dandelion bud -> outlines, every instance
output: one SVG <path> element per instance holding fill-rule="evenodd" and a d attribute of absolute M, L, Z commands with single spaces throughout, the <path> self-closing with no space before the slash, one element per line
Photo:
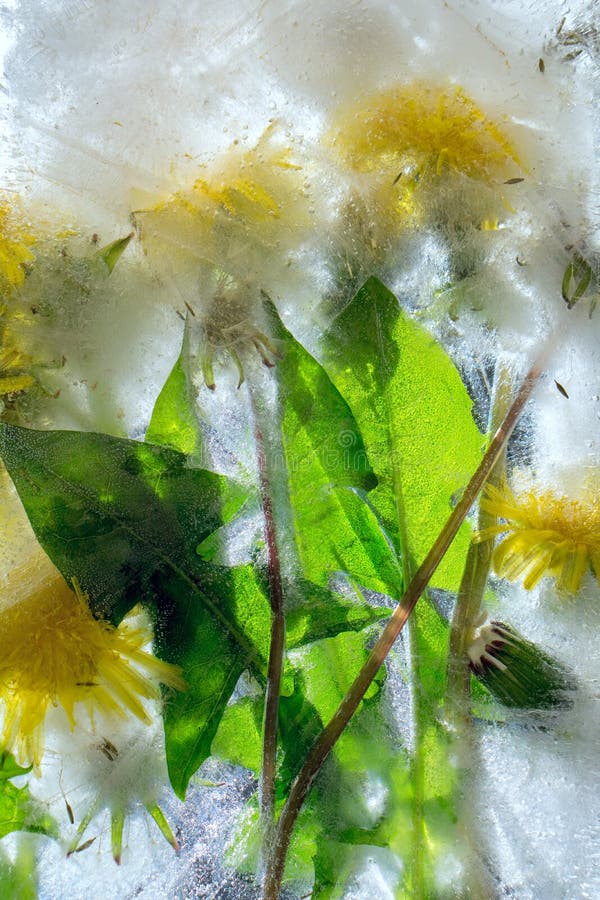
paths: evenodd
<path fill-rule="evenodd" d="M 577 683 L 572 673 L 558 661 L 527 640 L 511 627 L 501 622 L 490 621 L 475 629 L 468 652 L 470 668 L 474 674 L 488 689 L 494 698 L 506 706 L 523 709 L 552 709 L 569 707 L 572 703 L 571 693 L 576 689 Z"/>

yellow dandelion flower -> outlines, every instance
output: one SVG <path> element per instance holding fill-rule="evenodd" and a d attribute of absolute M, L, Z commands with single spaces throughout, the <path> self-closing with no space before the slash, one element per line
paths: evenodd
<path fill-rule="evenodd" d="M 117 628 L 92 616 L 87 599 L 75 580 L 73 591 L 56 570 L 47 570 L 45 579 L 26 598 L 0 609 L 0 629 L 4 649 L 0 660 L 0 699 L 4 707 L 4 721 L 1 739 L 4 746 L 16 755 L 22 763 L 40 764 L 44 746 L 44 721 L 50 706 L 62 706 L 73 729 L 76 723 L 76 706 L 83 705 L 93 722 L 95 713 L 112 714 L 122 717 L 129 713 L 146 723 L 150 721 L 142 699 L 159 698 L 158 682 L 183 690 L 184 684 L 177 668 L 159 660 L 143 649 L 151 636 L 145 628 L 134 628 L 126 621 Z M 18 578 L 26 577 L 26 569 L 16 574 Z"/>
<path fill-rule="evenodd" d="M 391 211 L 411 217 L 419 213 L 417 198 L 427 186 L 441 182 L 442 177 L 458 175 L 489 186 L 505 179 L 523 167 L 516 150 L 499 125 L 487 116 L 460 86 L 442 86 L 420 81 L 393 87 L 367 97 L 360 106 L 343 111 L 333 130 L 331 139 L 347 166 L 359 173 L 374 173 L 382 178 L 381 187 L 375 198 L 383 211 Z M 481 219 L 487 229 L 494 227 L 495 216 Z"/>
<path fill-rule="evenodd" d="M 20 222 L 18 222 L 11 205 L 5 202 L 0 202 L 0 294 L 4 294 L 16 287 L 20 287 L 23 283 L 25 278 L 25 265 L 33 260 L 33 254 L 30 248 L 34 243 L 34 238 Z"/>
<path fill-rule="evenodd" d="M 501 177 L 510 163 L 521 166 L 515 149 L 497 124 L 489 119 L 461 87 L 441 87 L 424 82 L 413 82 L 370 96 L 361 108 L 345 113 L 336 129 L 336 143 L 345 160 L 358 171 L 371 171 L 386 163 L 439 175 L 448 169 L 485 181 Z"/>
<path fill-rule="evenodd" d="M 0 202 L 0 297 L 4 297 L 4 302 L 0 302 L 0 398 L 26 390 L 35 383 L 35 379 L 28 370 L 31 362 L 30 358 L 23 353 L 15 341 L 8 323 L 22 320 L 23 313 L 10 295 L 24 284 L 26 265 L 32 262 L 34 257 L 30 248 L 36 241 L 19 219 L 13 206 L 6 202 Z"/>
<path fill-rule="evenodd" d="M 7 329 L 2 329 L 0 325 L 0 397 L 27 390 L 35 383 L 35 379 L 29 370 L 32 362 L 31 358 L 18 349 Z M 0 306 L 0 324 L 3 316 L 2 308 Z"/>
<path fill-rule="evenodd" d="M 545 576 L 555 577 L 559 591 L 570 594 L 578 592 L 587 569 L 591 566 L 600 585 L 600 500 L 592 494 L 583 499 L 573 499 L 547 491 L 537 492 L 531 488 L 516 497 L 506 484 L 501 490 L 489 485 L 480 505 L 487 512 L 506 521 L 477 533 L 475 540 L 482 541 L 490 539 L 499 534 L 506 534 L 494 550 L 493 564 L 497 574 L 512 581 L 522 576 L 525 589 L 531 589 Z"/>
<path fill-rule="evenodd" d="M 266 366 L 272 366 L 279 354 L 275 346 L 257 326 L 262 296 L 279 279 L 289 279 L 290 253 L 298 248 L 298 237 L 310 223 L 309 205 L 301 166 L 294 161 L 291 147 L 282 142 L 273 122 L 252 149 L 246 149 L 236 142 L 225 155 L 215 160 L 189 188 L 181 190 L 154 206 L 134 211 L 133 218 L 145 251 L 152 261 L 175 284 L 174 296 L 180 304 L 180 315 L 187 309 L 202 336 L 200 363 L 206 386 L 216 389 L 214 363 L 232 360 L 238 371 L 238 385 L 244 381 L 244 357 L 247 351 L 258 354 Z"/>
<path fill-rule="evenodd" d="M 153 207 L 136 211 L 133 215 L 146 251 L 157 258 L 166 252 L 206 262 L 235 274 L 247 263 L 244 243 L 279 246 L 286 232 L 308 224 L 307 206 L 300 165 L 294 163 L 290 146 L 280 146 L 275 143 L 275 127 L 270 125 L 252 149 L 244 149 L 237 143 L 222 157 L 214 162 L 189 188 L 179 191 Z M 242 258 L 241 267 L 236 266 L 236 257 Z"/>

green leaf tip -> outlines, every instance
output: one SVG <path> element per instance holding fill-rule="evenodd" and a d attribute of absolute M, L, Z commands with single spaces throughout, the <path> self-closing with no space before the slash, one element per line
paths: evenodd
<path fill-rule="evenodd" d="M 469 651 L 470 667 L 475 676 L 485 685 L 496 700 L 506 706 L 518 709 L 541 710 L 564 709 L 573 705 L 572 693 L 577 689 L 577 682 L 574 675 L 568 668 L 521 635 L 509 625 L 492 620 L 476 629 Z"/>
<path fill-rule="evenodd" d="M 115 240 L 99 250 L 97 252 L 98 257 L 103 260 L 108 270 L 108 274 L 111 275 L 115 267 L 121 256 L 129 244 L 135 233 L 132 232 L 126 236 Z"/>

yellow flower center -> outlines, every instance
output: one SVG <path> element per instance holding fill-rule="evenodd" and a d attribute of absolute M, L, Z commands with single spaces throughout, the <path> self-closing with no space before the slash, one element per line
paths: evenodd
<path fill-rule="evenodd" d="M 28 389 L 34 384 L 34 377 L 27 371 L 31 361 L 20 349 L 9 326 L 23 319 L 23 313 L 14 297 L 9 297 L 15 289 L 21 287 L 25 279 L 25 265 L 33 261 L 34 256 L 30 248 L 35 242 L 34 238 L 18 220 L 12 207 L 7 202 L 0 202 L 0 397 Z"/>
<path fill-rule="evenodd" d="M 180 690 L 185 687 L 177 668 L 161 661 L 142 649 L 151 637 L 145 628 L 132 628 L 125 622 L 118 628 L 94 618 L 84 595 L 76 582 L 74 592 L 57 572 L 26 598 L 0 610 L 0 629 L 4 650 L 0 659 L 0 696 L 5 708 L 2 742 L 10 750 L 15 752 L 21 762 L 32 762 L 38 767 L 43 754 L 44 738 L 44 720 L 49 707 L 59 705 L 65 710 L 72 728 L 75 724 L 75 705 L 83 704 L 93 722 L 95 712 L 122 716 L 131 713 L 146 723 L 150 720 L 141 700 L 159 697 L 158 681 Z"/>

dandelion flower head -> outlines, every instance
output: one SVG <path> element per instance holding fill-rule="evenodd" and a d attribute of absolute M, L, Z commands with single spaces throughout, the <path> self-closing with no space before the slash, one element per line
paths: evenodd
<path fill-rule="evenodd" d="M 34 243 L 34 238 L 28 231 L 25 225 L 20 221 L 13 208 L 9 203 L 0 201 L 0 294 L 3 295 L 22 285 L 25 278 L 25 266 L 33 260 L 33 254 L 31 248 Z"/>
<path fill-rule="evenodd" d="M 68 759 L 69 792 L 79 824 L 72 837 L 67 855 L 77 851 L 84 841 L 89 828 L 94 826 L 96 833 L 103 830 L 106 811 L 110 820 L 111 848 L 115 862 L 121 863 L 125 833 L 123 828 L 130 817 L 148 814 L 154 821 L 164 837 L 176 851 L 179 845 L 159 804 L 160 799 L 170 791 L 164 744 L 164 731 L 160 716 L 154 717 L 151 727 L 145 727 L 135 718 L 115 724 L 108 734 L 88 734 L 83 728 L 78 732 L 76 748 L 78 752 L 74 753 L 73 736 L 64 735 L 58 748 L 61 765 L 61 780 L 67 770 L 61 760 Z"/>
<path fill-rule="evenodd" d="M 498 123 L 489 118 L 460 86 L 442 86 L 422 81 L 417 81 L 390 88 L 367 97 L 360 106 L 344 110 L 332 131 L 332 141 L 343 161 L 356 173 L 373 173 L 383 179 L 375 199 L 381 210 L 412 219 L 420 217 L 431 187 L 447 187 L 449 179 L 472 180 L 481 187 L 492 186 L 521 170 L 521 163 L 516 150 Z"/>
<path fill-rule="evenodd" d="M 182 189 L 156 205 L 136 211 L 133 216 L 144 249 L 158 273 L 174 284 L 173 298 L 191 314 L 190 326 L 201 343 L 200 356 L 204 380 L 210 389 L 215 389 L 214 361 L 234 361 L 240 385 L 244 379 L 244 356 L 247 351 L 258 353 L 265 365 L 272 366 L 278 353 L 260 327 L 262 298 L 267 293 L 278 293 L 296 277 L 297 271 L 292 262 L 310 222 L 309 203 L 302 166 L 296 162 L 291 147 L 273 123 L 263 133 L 255 146 L 249 149 L 236 142 L 227 153 L 213 161 L 188 189 Z"/>
<path fill-rule="evenodd" d="M 173 255 L 179 264 L 186 261 L 205 262 L 230 275 L 244 277 L 252 249 L 283 251 L 287 246 L 286 237 L 292 237 L 309 224 L 308 206 L 301 166 L 294 161 L 291 147 L 277 142 L 274 124 L 267 128 L 255 146 L 248 150 L 236 142 L 230 150 L 207 167 L 188 189 L 182 189 L 153 207 L 137 211 L 134 215 L 146 252 L 157 261 L 166 254 Z"/>
<path fill-rule="evenodd" d="M 9 309 L 8 304 L 0 302 L 0 399 L 27 390 L 35 384 L 35 378 L 32 373 L 32 358 L 24 349 L 20 340 L 14 329 L 15 321 L 23 318 L 18 311 Z"/>
<path fill-rule="evenodd" d="M 147 628 L 132 628 L 126 620 L 117 628 L 92 616 L 86 597 L 75 580 L 73 591 L 49 562 L 46 575 L 25 598 L 0 607 L 0 629 L 3 639 L 3 654 L 0 660 L 0 700 L 5 712 L 1 742 L 24 763 L 31 762 L 39 768 L 44 748 L 44 721 L 49 708 L 60 705 L 67 715 L 71 728 L 76 725 L 76 707 L 83 706 L 93 723 L 96 714 L 124 717 L 129 713 L 146 723 L 150 721 L 142 700 L 159 697 L 159 682 L 178 689 L 185 687 L 178 669 L 157 659 L 144 649 L 150 638 Z M 27 566 L 13 574 L 13 580 L 27 578 Z"/>
<path fill-rule="evenodd" d="M 545 575 L 555 577 L 559 592 L 573 595 L 579 590 L 584 576 L 591 566 L 600 585 L 600 499 L 590 491 L 580 499 L 561 496 L 550 490 L 540 491 L 529 489 L 516 496 L 506 483 L 501 489 L 489 485 L 481 502 L 483 510 L 505 521 L 477 533 L 476 540 L 481 541 L 504 535 L 492 554 L 494 569 L 499 576 L 514 580 L 522 576 L 524 587 L 531 590 Z"/>
<path fill-rule="evenodd" d="M 28 389 L 34 384 L 34 379 L 29 370 L 30 358 L 23 350 L 14 332 L 14 326 L 19 324 L 23 317 L 23 312 L 16 296 L 25 281 L 26 267 L 34 258 L 31 248 L 35 241 L 11 205 L 5 202 L 0 202 L 0 398 Z"/>

